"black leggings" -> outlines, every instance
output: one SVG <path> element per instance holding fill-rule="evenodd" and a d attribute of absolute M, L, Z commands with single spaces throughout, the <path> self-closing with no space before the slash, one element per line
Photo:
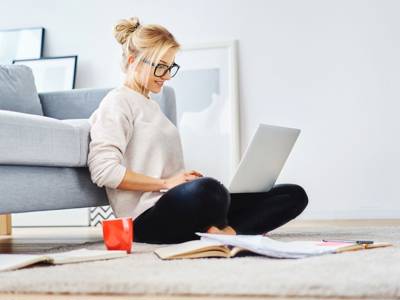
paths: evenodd
<path fill-rule="evenodd" d="M 308 197 L 303 188 L 294 184 L 277 184 L 269 192 L 247 193 L 230 193 L 221 182 L 211 177 L 200 177 L 200 178 L 178 185 L 164 193 L 153 207 L 149 208 L 134 220 L 134 241 L 159 244 L 178 243 L 201 238 L 194 232 L 206 232 L 210 226 L 215 226 L 221 229 L 229 224 L 239 234 L 261 234 L 272 230 L 295 218 L 304 210 L 308 203 Z"/>

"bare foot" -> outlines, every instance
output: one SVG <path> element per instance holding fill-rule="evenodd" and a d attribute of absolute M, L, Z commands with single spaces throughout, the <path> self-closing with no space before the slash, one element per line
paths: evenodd
<path fill-rule="evenodd" d="M 230 226 L 228 226 L 223 229 L 223 231 L 226 233 L 224 234 L 236 235 L 236 231 Z"/>
<path fill-rule="evenodd" d="M 224 231 L 223 231 L 218 228 L 214 226 L 211 226 L 207 231 L 207 233 L 214 234 L 225 234 Z"/>
<path fill-rule="evenodd" d="M 207 231 L 207 233 L 216 234 L 226 234 L 235 235 L 236 233 L 236 232 L 231 226 L 227 226 L 221 230 L 218 228 L 214 226 L 211 226 Z"/>

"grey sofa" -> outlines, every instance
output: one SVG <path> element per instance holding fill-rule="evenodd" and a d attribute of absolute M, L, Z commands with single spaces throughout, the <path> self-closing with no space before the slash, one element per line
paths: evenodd
<path fill-rule="evenodd" d="M 36 211 L 91 207 L 109 205 L 104 187 L 100 188 L 91 181 L 90 174 L 86 163 L 90 134 L 90 125 L 87 119 L 98 106 L 102 99 L 110 89 L 79 89 L 68 91 L 44 93 L 37 95 L 32 73 L 28 67 L 20 66 L 0 66 L 0 214 Z M 174 91 L 169 87 L 164 87 L 161 93 L 152 95 L 168 118 L 176 125 L 176 108 Z"/>

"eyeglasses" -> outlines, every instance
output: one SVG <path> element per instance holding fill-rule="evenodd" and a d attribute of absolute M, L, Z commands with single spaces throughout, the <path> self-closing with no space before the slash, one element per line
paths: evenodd
<path fill-rule="evenodd" d="M 155 67 L 154 71 L 154 75 L 157 77 L 162 77 L 169 71 L 171 77 L 174 77 L 178 71 L 180 67 L 178 64 L 174 63 L 170 66 L 163 64 L 160 63 L 158 64 L 153 63 L 147 60 L 143 59 L 142 61 L 146 63 L 151 65 L 151 66 Z"/>

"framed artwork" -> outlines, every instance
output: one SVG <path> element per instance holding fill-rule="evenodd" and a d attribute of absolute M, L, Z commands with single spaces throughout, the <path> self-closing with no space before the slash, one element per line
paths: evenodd
<path fill-rule="evenodd" d="M 0 30 L 0 64 L 11 64 L 13 60 L 29 59 L 42 57 L 45 29 L 41 27 L 36 27 L 34 28 L 28 28 L 14 29 Z"/>
<path fill-rule="evenodd" d="M 77 63 L 77 55 L 72 56 L 50 57 L 34 59 L 13 60 L 13 64 L 20 64 L 25 65 L 31 68 L 34 76 L 36 86 L 38 93 L 43 92 L 58 91 L 74 89 L 75 83 Z"/>
<path fill-rule="evenodd" d="M 176 76 L 166 83 L 175 89 L 177 108 L 177 122 L 182 141 L 186 169 L 195 169 L 201 172 L 206 176 L 210 176 L 219 180 L 227 186 L 239 162 L 240 157 L 239 120 L 238 76 L 237 67 L 237 40 L 225 42 L 189 45 L 184 45 L 175 58 L 176 63 L 180 65 L 180 69 Z"/>

